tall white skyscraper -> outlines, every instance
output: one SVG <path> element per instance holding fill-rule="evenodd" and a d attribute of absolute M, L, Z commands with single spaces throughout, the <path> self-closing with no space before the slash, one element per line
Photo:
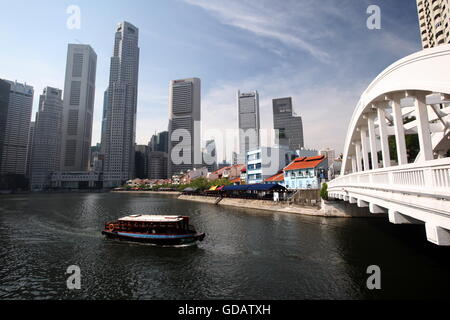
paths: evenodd
<path fill-rule="evenodd" d="M 89 45 L 75 44 L 69 44 L 67 56 L 64 93 L 63 112 L 62 135 L 61 171 L 66 172 L 77 172 L 88 171 L 89 167 L 90 149 L 91 145 L 95 90 L 97 55 Z"/>
<path fill-rule="evenodd" d="M 34 92 L 33 87 L 23 84 L 6 80 L 1 80 L 4 85 L 0 86 L 5 93 L 0 111 L 0 132 L 2 136 L 0 139 L 0 175 L 13 174 L 26 175 L 26 166 L 28 146 L 28 142 L 31 119 Z"/>
<path fill-rule="evenodd" d="M 201 80 L 198 78 L 189 78 L 191 79 L 174 80 L 170 82 L 169 97 L 169 154 L 168 165 L 169 179 L 174 173 L 184 172 L 202 166 L 201 131 L 200 125 L 201 117 Z"/>
<path fill-rule="evenodd" d="M 241 93 L 239 90 L 238 95 L 238 111 L 239 133 L 239 153 L 238 160 L 239 164 L 246 164 L 246 154 L 247 152 L 259 149 L 260 145 L 260 123 L 259 100 L 259 95 L 257 91 L 249 93 Z"/>
<path fill-rule="evenodd" d="M 431 48 L 443 44 L 450 44 L 450 0 L 416 0 L 417 4 L 419 21 L 421 35 L 422 45 L 424 49 Z"/>
<path fill-rule="evenodd" d="M 136 117 L 138 88 L 139 55 L 140 51 L 138 44 L 139 32 L 138 28 L 127 22 L 121 22 L 116 29 L 113 57 L 111 59 L 110 78 L 107 96 L 108 105 L 106 109 L 106 118 L 104 122 L 104 135 L 102 138 L 102 148 L 105 157 L 103 178 L 105 187 L 113 187 L 118 186 L 127 180 L 131 179 L 134 173 Z"/>
<path fill-rule="evenodd" d="M 51 183 L 50 178 L 52 173 L 60 170 L 60 157 L 62 134 L 61 135 L 63 108 L 62 90 L 50 87 L 46 87 L 43 93 L 40 97 L 39 104 L 39 109 L 36 115 L 31 161 L 31 180 L 30 182 L 31 190 L 37 191 L 46 189 Z"/>

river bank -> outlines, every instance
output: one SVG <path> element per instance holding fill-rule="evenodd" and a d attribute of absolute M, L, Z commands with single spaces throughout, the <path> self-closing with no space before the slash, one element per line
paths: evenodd
<path fill-rule="evenodd" d="M 163 195 L 176 196 L 180 196 L 181 194 L 181 192 L 173 191 L 129 191 L 121 190 L 119 191 L 110 191 L 113 193 L 120 193 L 139 194 L 154 194 Z"/>
<path fill-rule="evenodd" d="M 177 198 L 180 200 L 214 204 L 220 206 L 228 206 L 268 211 L 288 213 L 302 215 L 322 217 L 350 218 L 361 217 L 382 217 L 383 215 L 372 214 L 366 209 L 356 207 L 344 202 L 336 201 L 322 201 L 320 207 L 310 207 L 295 205 L 291 205 L 283 203 L 278 203 L 271 201 L 228 198 L 219 199 L 220 198 L 191 195 L 181 195 Z"/>

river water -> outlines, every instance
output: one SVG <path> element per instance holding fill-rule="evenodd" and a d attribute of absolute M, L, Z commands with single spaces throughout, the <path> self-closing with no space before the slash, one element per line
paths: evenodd
<path fill-rule="evenodd" d="M 7 196 L 0 197 L 0 299 L 361 299 L 450 298 L 450 268 L 449 248 L 436 247 L 425 240 L 424 226 L 393 226 L 384 219 L 326 219 L 186 202 L 169 196 L 130 194 L 105 194 L 46 194 Z M 143 214 L 188 215 L 196 229 L 207 234 L 205 241 L 196 246 L 183 248 L 161 248 L 145 245 L 123 243 L 102 238 L 101 231 L 105 221 L 136 213 Z M 368 290 L 366 283 L 368 277 L 367 268 L 375 264 L 381 268 L 381 290 Z M 66 283 L 68 276 L 66 269 L 72 265 L 79 266 L 81 271 L 81 290 L 69 290 Z"/>

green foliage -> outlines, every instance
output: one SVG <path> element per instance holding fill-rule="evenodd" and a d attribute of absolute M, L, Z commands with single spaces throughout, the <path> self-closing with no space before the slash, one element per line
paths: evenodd
<path fill-rule="evenodd" d="M 323 183 L 322 186 L 320 193 L 321 198 L 324 200 L 328 200 L 328 187 L 327 183 Z"/>

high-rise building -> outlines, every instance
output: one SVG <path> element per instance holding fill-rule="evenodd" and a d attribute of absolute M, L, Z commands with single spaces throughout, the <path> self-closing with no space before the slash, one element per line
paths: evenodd
<path fill-rule="evenodd" d="M 28 143 L 34 92 L 33 87 L 16 82 L 6 80 L 1 82 L 0 87 L 1 94 L 0 101 L 0 152 L 1 156 L 0 163 L 0 175 L 5 175 L 9 174 L 18 175 L 26 175 L 26 162 L 28 147 Z M 9 87 L 9 95 L 7 93 Z"/>
<path fill-rule="evenodd" d="M 260 145 L 260 123 L 259 100 L 259 95 L 257 91 L 249 93 L 241 93 L 239 90 L 238 95 L 238 111 L 239 133 L 239 155 L 238 162 L 242 164 L 246 163 L 246 154 L 250 151 L 259 149 Z"/>
<path fill-rule="evenodd" d="M 200 133 L 201 110 L 201 81 L 197 78 L 189 78 L 191 79 L 174 80 L 170 82 L 169 97 L 169 143 L 168 176 L 172 176 L 173 174 L 187 171 L 202 166 L 201 141 Z"/>
<path fill-rule="evenodd" d="M 29 178 L 31 177 L 31 162 L 33 146 L 34 133 L 35 129 L 35 121 L 32 121 L 30 124 L 30 128 L 28 138 L 27 160 L 26 163 L 26 177 Z"/>
<path fill-rule="evenodd" d="M 150 151 L 155 151 L 168 152 L 168 131 L 164 131 L 157 134 L 153 135 L 150 141 L 148 146 L 149 146 Z"/>
<path fill-rule="evenodd" d="M 151 179 L 167 179 L 168 177 L 168 156 L 167 152 L 157 151 L 149 151 L 148 156 L 148 178 Z"/>
<path fill-rule="evenodd" d="M 217 170 L 217 153 L 215 140 L 207 140 L 205 146 L 203 153 L 204 166 L 207 167 L 209 172 L 213 172 Z"/>
<path fill-rule="evenodd" d="M 108 101 L 108 91 L 107 89 L 104 93 L 103 102 L 102 122 L 101 133 L 101 141 L 105 141 L 106 139 L 106 123 L 107 119 Z M 99 152 L 102 153 L 104 152 L 103 147 L 102 145 Z"/>
<path fill-rule="evenodd" d="M 327 148 L 323 150 L 321 150 L 320 149 L 319 154 L 326 157 L 327 161 L 328 167 L 331 167 L 334 162 L 335 162 L 336 158 L 336 153 L 334 149 Z"/>
<path fill-rule="evenodd" d="M 424 49 L 431 48 L 443 44 L 450 44 L 450 28 L 449 24 L 450 20 L 450 0 L 416 0 L 417 4 L 419 21 L 421 35 L 422 45 Z"/>
<path fill-rule="evenodd" d="M 64 93 L 62 134 L 61 155 L 61 164 L 60 169 L 64 172 L 75 172 L 88 171 L 89 167 L 90 150 L 91 144 L 94 107 L 96 72 L 97 56 L 93 49 L 88 45 L 76 44 L 69 44 L 67 56 Z"/>
<path fill-rule="evenodd" d="M 31 190 L 36 191 L 47 189 L 51 184 L 51 174 L 60 170 L 61 137 L 63 108 L 62 90 L 50 87 L 46 87 L 40 97 L 39 104 L 39 109 L 36 115 L 31 161 L 31 180 L 30 182 Z"/>
<path fill-rule="evenodd" d="M 104 154 L 104 187 L 113 187 L 118 186 L 131 179 L 134 173 L 135 155 L 135 140 L 138 85 L 139 58 L 140 50 L 138 45 L 139 33 L 139 29 L 127 22 L 122 22 L 116 27 L 114 50 L 111 60 L 110 77 L 107 96 L 108 106 L 106 112 L 106 116 L 104 134 L 102 138 L 102 146 Z"/>
<path fill-rule="evenodd" d="M 275 99 L 273 101 L 273 110 L 274 128 L 278 134 L 278 144 L 282 146 L 288 146 L 290 150 L 296 150 L 300 149 L 304 147 L 303 124 L 301 116 L 295 116 L 293 112 L 292 97 L 287 98 Z"/>
<path fill-rule="evenodd" d="M 149 178 L 148 177 L 148 159 L 149 147 L 146 145 L 136 145 L 135 148 L 135 171 L 134 178 L 145 179 Z"/>
<path fill-rule="evenodd" d="M 9 106 L 9 99 L 11 87 L 10 82 L 0 79 L 0 167 L 2 162 L 3 157 L 2 156 L 5 145 L 6 127 L 8 110 Z"/>

